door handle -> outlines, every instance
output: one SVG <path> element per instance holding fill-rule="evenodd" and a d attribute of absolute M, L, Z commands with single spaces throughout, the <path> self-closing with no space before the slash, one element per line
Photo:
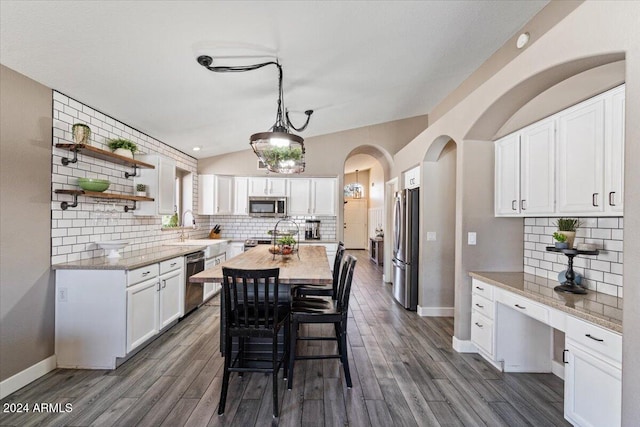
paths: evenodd
<path fill-rule="evenodd" d="M 565 355 L 568 351 L 568 350 L 564 349 L 566 350 L 563 350 L 562 358 L 562 362 L 565 364 L 566 364 L 570 363 L 566 360 Z"/>
<path fill-rule="evenodd" d="M 166 280 L 163 280 L 162 288 L 166 288 Z"/>
<path fill-rule="evenodd" d="M 609 195 L 609 205 L 612 206 L 616 206 L 614 200 L 614 198 L 615 192 L 610 192 Z"/>
<path fill-rule="evenodd" d="M 526 210 L 526 200 L 521 200 L 521 210 Z"/>
<path fill-rule="evenodd" d="M 593 193 L 592 196 L 592 204 L 594 207 L 598 207 L 598 203 L 597 196 L 598 198 L 598 193 Z"/>
<path fill-rule="evenodd" d="M 161 287 L 161 286 L 160 282 L 157 282 L 157 286 L 156 291 L 159 292 Z"/>
<path fill-rule="evenodd" d="M 517 210 L 517 200 L 512 200 L 512 210 L 515 210 L 513 211 Z"/>

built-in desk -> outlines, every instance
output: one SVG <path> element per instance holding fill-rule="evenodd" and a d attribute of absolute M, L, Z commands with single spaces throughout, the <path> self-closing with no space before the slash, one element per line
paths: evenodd
<path fill-rule="evenodd" d="M 472 272 L 472 301 L 471 340 L 481 355 L 496 368 L 506 372 L 552 372 L 564 378 L 565 382 L 564 411 L 566 419 L 578 426 L 620 426 L 621 410 L 622 299 L 591 291 L 584 295 L 561 293 L 553 291 L 558 282 L 520 272 Z M 565 332 L 565 343 L 561 362 L 553 362 L 553 329 Z"/>

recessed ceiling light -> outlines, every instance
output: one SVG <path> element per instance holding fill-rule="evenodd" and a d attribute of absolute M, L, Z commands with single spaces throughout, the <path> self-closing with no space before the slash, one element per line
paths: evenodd
<path fill-rule="evenodd" d="M 201 150 L 201 146 L 195 146 L 194 148 L 193 146 L 193 151 L 199 151 Z"/>
<path fill-rule="evenodd" d="M 530 34 L 527 32 L 521 34 L 520 35 L 517 39 L 516 46 L 519 49 L 523 48 L 528 42 L 530 38 Z"/>

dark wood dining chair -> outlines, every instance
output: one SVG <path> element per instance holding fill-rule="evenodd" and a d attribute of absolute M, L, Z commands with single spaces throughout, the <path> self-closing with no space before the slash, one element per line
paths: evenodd
<path fill-rule="evenodd" d="M 347 349 L 347 330 L 348 308 L 354 271 L 357 259 L 351 255 L 346 255 L 345 260 L 342 266 L 335 300 L 328 300 L 323 306 L 293 306 L 291 312 L 291 331 L 289 358 L 288 389 L 292 389 L 294 366 L 296 360 L 340 358 L 343 368 L 347 387 L 351 388 L 352 384 L 348 362 Z M 337 340 L 338 354 L 320 355 L 296 355 L 296 343 L 301 340 Z M 334 324 L 335 337 L 298 336 L 298 327 L 303 324 L 330 324 Z"/>
<path fill-rule="evenodd" d="M 345 252 L 344 243 L 340 241 L 335 255 L 333 269 L 333 281 L 331 285 L 299 285 L 294 288 L 293 294 L 294 302 L 298 300 L 302 301 L 302 298 L 313 296 L 328 296 L 334 299 L 337 292 L 341 263 Z"/>
<path fill-rule="evenodd" d="M 283 366 L 285 379 L 287 375 L 287 364 L 289 347 L 290 309 L 290 300 L 279 300 L 279 269 L 250 270 L 234 269 L 223 267 L 223 301 L 222 314 L 225 326 L 224 367 L 222 387 L 218 409 L 219 416 L 224 413 L 229 382 L 230 372 L 238 372 L 240 376 L 245 372 L 262 372 L 272 374 L 273 416 L 278 418 L 278 394 L 277 389 L 279 368 Z M 248 358 L 245 352 L 245 341 L 253 338 L 271 338 L 271 358 Z M 282 357 L 278 358 L 278 334 L 284 327 L 284 344 Z M 237 355 L 233 355 L 233 337 L 238 338 Z M 270 366 L 264 367 L 266 362 L 270 362 Z"/>

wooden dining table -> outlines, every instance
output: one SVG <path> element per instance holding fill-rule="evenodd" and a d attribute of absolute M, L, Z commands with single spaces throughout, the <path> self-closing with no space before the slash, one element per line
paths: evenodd
<path fill-rule="evenodd" d="M 190 282 L 203 283 L 223 283 L 222 267 L 241 269 L 259 269 L 280 268 L 279 283 L 287 285 L 306 284 L 326 285 L 332 283 L 333 278 L 324 246 L 310 245 L 299 245 L 297 253 L 285 256 L 276 254 L 275 256 L 269 252 L 270 245 L 259 245 L 210 269 L 205 270 L 190 277 Z"/>
<path fill-rule="evenodd" d="M 270 245 L 259 245 L 241 254 L 210 269 L 205 270 L 190 277 L 190 282 L 203 283 L 223 283 L 222 267 L 242 269 L 260 269 L 279 268 L 280 301 L 284 302 L 291 299 L 291 289 L 286 289 L 299 284 L 312 285 L 325 285 L 333 283 L 333 277 L 324 246 L 308 245 L 299 245 L 298 252 L 286 256 L 274 255 L 269 252 Z M 271 351 L 271 344 L 267 340 L 259 338 L 253 338 L 245 347 L 245 353 L 250 357 L 264 357 L 269 355 Z M 226 327 L 224 322 L 225 316 L 220 315 L 220 351 L 224 352 L 224 339 Z M 278 348 L 279 354 L 285 350 L 285 343 L 281 331 Z M 224 292 L 220 293 L 222 311 L 224 305 Z M 233 342 L 233 353 L 237 354 L 237 343 Z"/>

